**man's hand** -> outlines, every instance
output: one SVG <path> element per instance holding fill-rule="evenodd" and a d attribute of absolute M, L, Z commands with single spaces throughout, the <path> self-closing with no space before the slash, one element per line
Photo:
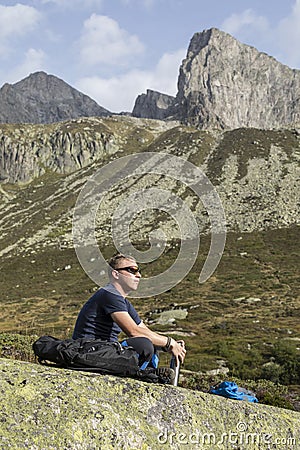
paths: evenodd
<path fill-rule="evenodd" d="M 172 338 L 171 340 L 170 351 L 175 357 L 177 367 L 180 362 L 182 363 L 184 362 L 185 356 L 186 355 L 185 342 L 182 340 L 176 341 Z"/>

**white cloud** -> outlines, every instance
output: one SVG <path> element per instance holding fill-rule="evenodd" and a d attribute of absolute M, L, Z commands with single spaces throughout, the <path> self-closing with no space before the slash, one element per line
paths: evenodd
<path fill-rule="evenodd" d="M 27 76 L 31 73 L 42 70 L 44 69 L 46 56 L 43 50 L 38 49 L 30 48 L 25 55 L 24 61 L 17 67 L 16 67 L 10 77 L 17 81 Z"/>
<path fill-rule="evenodd" d="M 97 101 L 98 104 L 113 112 L 128 111 L 132 110 L 135 99 L 136 92 L 141 92 L 145 90 L 150 80 L 150 77 L 148 73 L 142 71 L 134 70 L 125 74 L 107 79 L 96 77 L 87 77 L 80 80 L 75 84 L 77 88 Z"/>
<path fill-rule="evenodd" d="M 287 17 L 281 20 L 278 27 L 278 35 L 277 37 L 279 46 L 281 50 L 286 64 L 288 64 L 293 67 L 300 67 L 300 60 L 299 47 L 298 47 L 300 39 L 300 0 L 296 0 L 293 8 L 291 14 Z"/>
<path fill-rule="evenodd" d="M 14 6 L 4 6 L 0 5 L 0 40 L 2 41 L 12 37 L 18 36 L 22 36 L 29 32 L 33 30 L 40 18 L 40 14 L 35 8 L 21 4 L 17 4 Z"/>
<path fill-rule="evenodd" d="M 131 59 L 144 51 L 144 47 L 137 36 L 131 35 L 125 30 L 120 27 L 117 21 L 106 16 L 92 14 L 84 23 L 84 29 L 80 41 L 80 54 L 82 63 L 92 66 L 99 64 L 104 64 L 108 65 L 121 66 L 128 65 Z"/>
<path fill-rule="evenodd" d="M 165 53 L 160 59 L 156 67 L 151 76 L 151 81 L 148 87 L 149 88 L 171 95 L 176 95 L 177 91 L 177 83 L 179 72 L 179 68 L 182 62 L 183 58 L 185 58 L 187 50 L 185 49 L 180 49 L 172 53 Z"/>
<path fill-rule="evenodd" d="M 83 78 L 76 83 L 77 88 L 97 101 L 102 106 L 113 112 L 128 111 L 132 111 L 136 97 L 141 93 L 145 93 L 147 89 L 151 89 L 171 95 L 176 95 L 179 67 L 186 51 L 181 49 L 171 54 L 164 54 L 160 59 L 153 71 L 132 70 L 124 74 L 107 79 L 99 77 L 87 77 Z"/>
<path fill-rule="evenodd" d="M 295 0 L 291 13 L 277 24 L 271 27 L 268 21 L 265 17 L 257 15 L 253 10 L 248 9 L 240 14 L 233 14 L 224 21 L 221 28 L 234 36 L 242 42 L 253 44 L 253 42 L 259 43 L 256 46 L 259 51 L 265 51 L 266 48 L 275 50 L 267 53 L 273 56 L 278 60 L 292 67 L 300 67 L 300 55 L 298 45 L 300 38 L 300 0 Z"/>
<path fill-rule="evenodd" d="M 51 4 L 51 3 L 63 8 L 71 8 L 73 9 L 79 7 L 85 8 L 86 7 L 101 7 L 103 3 L 103 0 L 51 0 L 40 0 L 42 4 Z"/>
<path fill-rule="evenodd" d="M 6 82 L 11 83 L 17 82 L 26 77 L 31 73 L 42 70 L 46 70 L 45 65 L 46 57 L 45 53 L 41 50 L 31 48 L 24 54 L 24 60 L 17 66 L 13 70 L 0 73 L 0 80 L 2 84 Z"/>
<path fill-rule="evenodd" d="M 221 26 L 222 29 L 230 34 L 235 35 L 239 34 L 239 33 L 247 31 L 251 33 L 255 30 L 257 31 L 264 32 L 269 29 L 268 21 L 265 17 L 257 15 L 252 9 L 248 9 L 239 14 L 234 13 L 223 22 Z"/>

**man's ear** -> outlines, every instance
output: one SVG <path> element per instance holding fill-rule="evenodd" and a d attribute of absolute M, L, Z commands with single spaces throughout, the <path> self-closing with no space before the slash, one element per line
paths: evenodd
<path fill-rule="evenodd" d="M 115 280 L 119 279 L 119 273 L 118 271 L 113 269 L 111 272 L 111 274 L 112 278 L 117 279 Z"/>

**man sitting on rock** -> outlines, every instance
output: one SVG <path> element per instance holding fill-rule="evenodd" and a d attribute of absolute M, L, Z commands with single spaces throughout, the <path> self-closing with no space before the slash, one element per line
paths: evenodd
<path fill-rule="evenodd" d="M 125 297 L 132 291 L 137 290 L 141 276 L 140 270 L 134 258 L 118 253 L 109 260 L 109 284 L 97 291 L 83 306 L 78 316 L 73 334 L 73 339 L 88 337 L 113 342 L 118 340 L 118 335 L 122 331 L 129 337 L 122 341 L 122 346 L 132 346 L 138 354 L 140 368 L 156 374 L 172 383 L 175 375 L 174 370 L 168 367 L 158 368 L 158 360 L 157 351 L 162 350 L 170 353 L 175 357 L 176 365 L 184 361 L 186 351 L 184 341 L 176 341 L 172 338 L 154 332 L 143 323 L 133 305 Z"/>

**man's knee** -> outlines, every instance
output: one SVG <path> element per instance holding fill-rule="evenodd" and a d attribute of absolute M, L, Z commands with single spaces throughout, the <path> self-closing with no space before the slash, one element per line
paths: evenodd
<path fill-rule="evenodd" d="M 135 338 L 129 338 L 124 342 L 123 340 L 123 346 L 126 341 L 126 345 L 133 347 L 139 355 L 139 359 L 140 367 L 144 370 L 148 365 L 148 364 L 152 367 L 157 368 L 159 360 L 154 346 L 152 342 L 149 338 L 145 337 L 137 337 Z"/>
<path fill-rule="evenodd" d="M 154 346 L 152 342 L 149 338 L 145 337 L 141 337 L 141 344 L 144 350 L 145 355 L 146 354 L 153 355 L 155 351 L 155 350 Z"/>
<path fill-rule="evenodd" d="M 150 339 L 146 337 L 136 337 L 134 338 L 130 338 L 126 339 L 127 344 L 133 347 L 141 356 L 142 354 L 147 358 L 151 358 L 155 351 L 154 347 Z"/>

